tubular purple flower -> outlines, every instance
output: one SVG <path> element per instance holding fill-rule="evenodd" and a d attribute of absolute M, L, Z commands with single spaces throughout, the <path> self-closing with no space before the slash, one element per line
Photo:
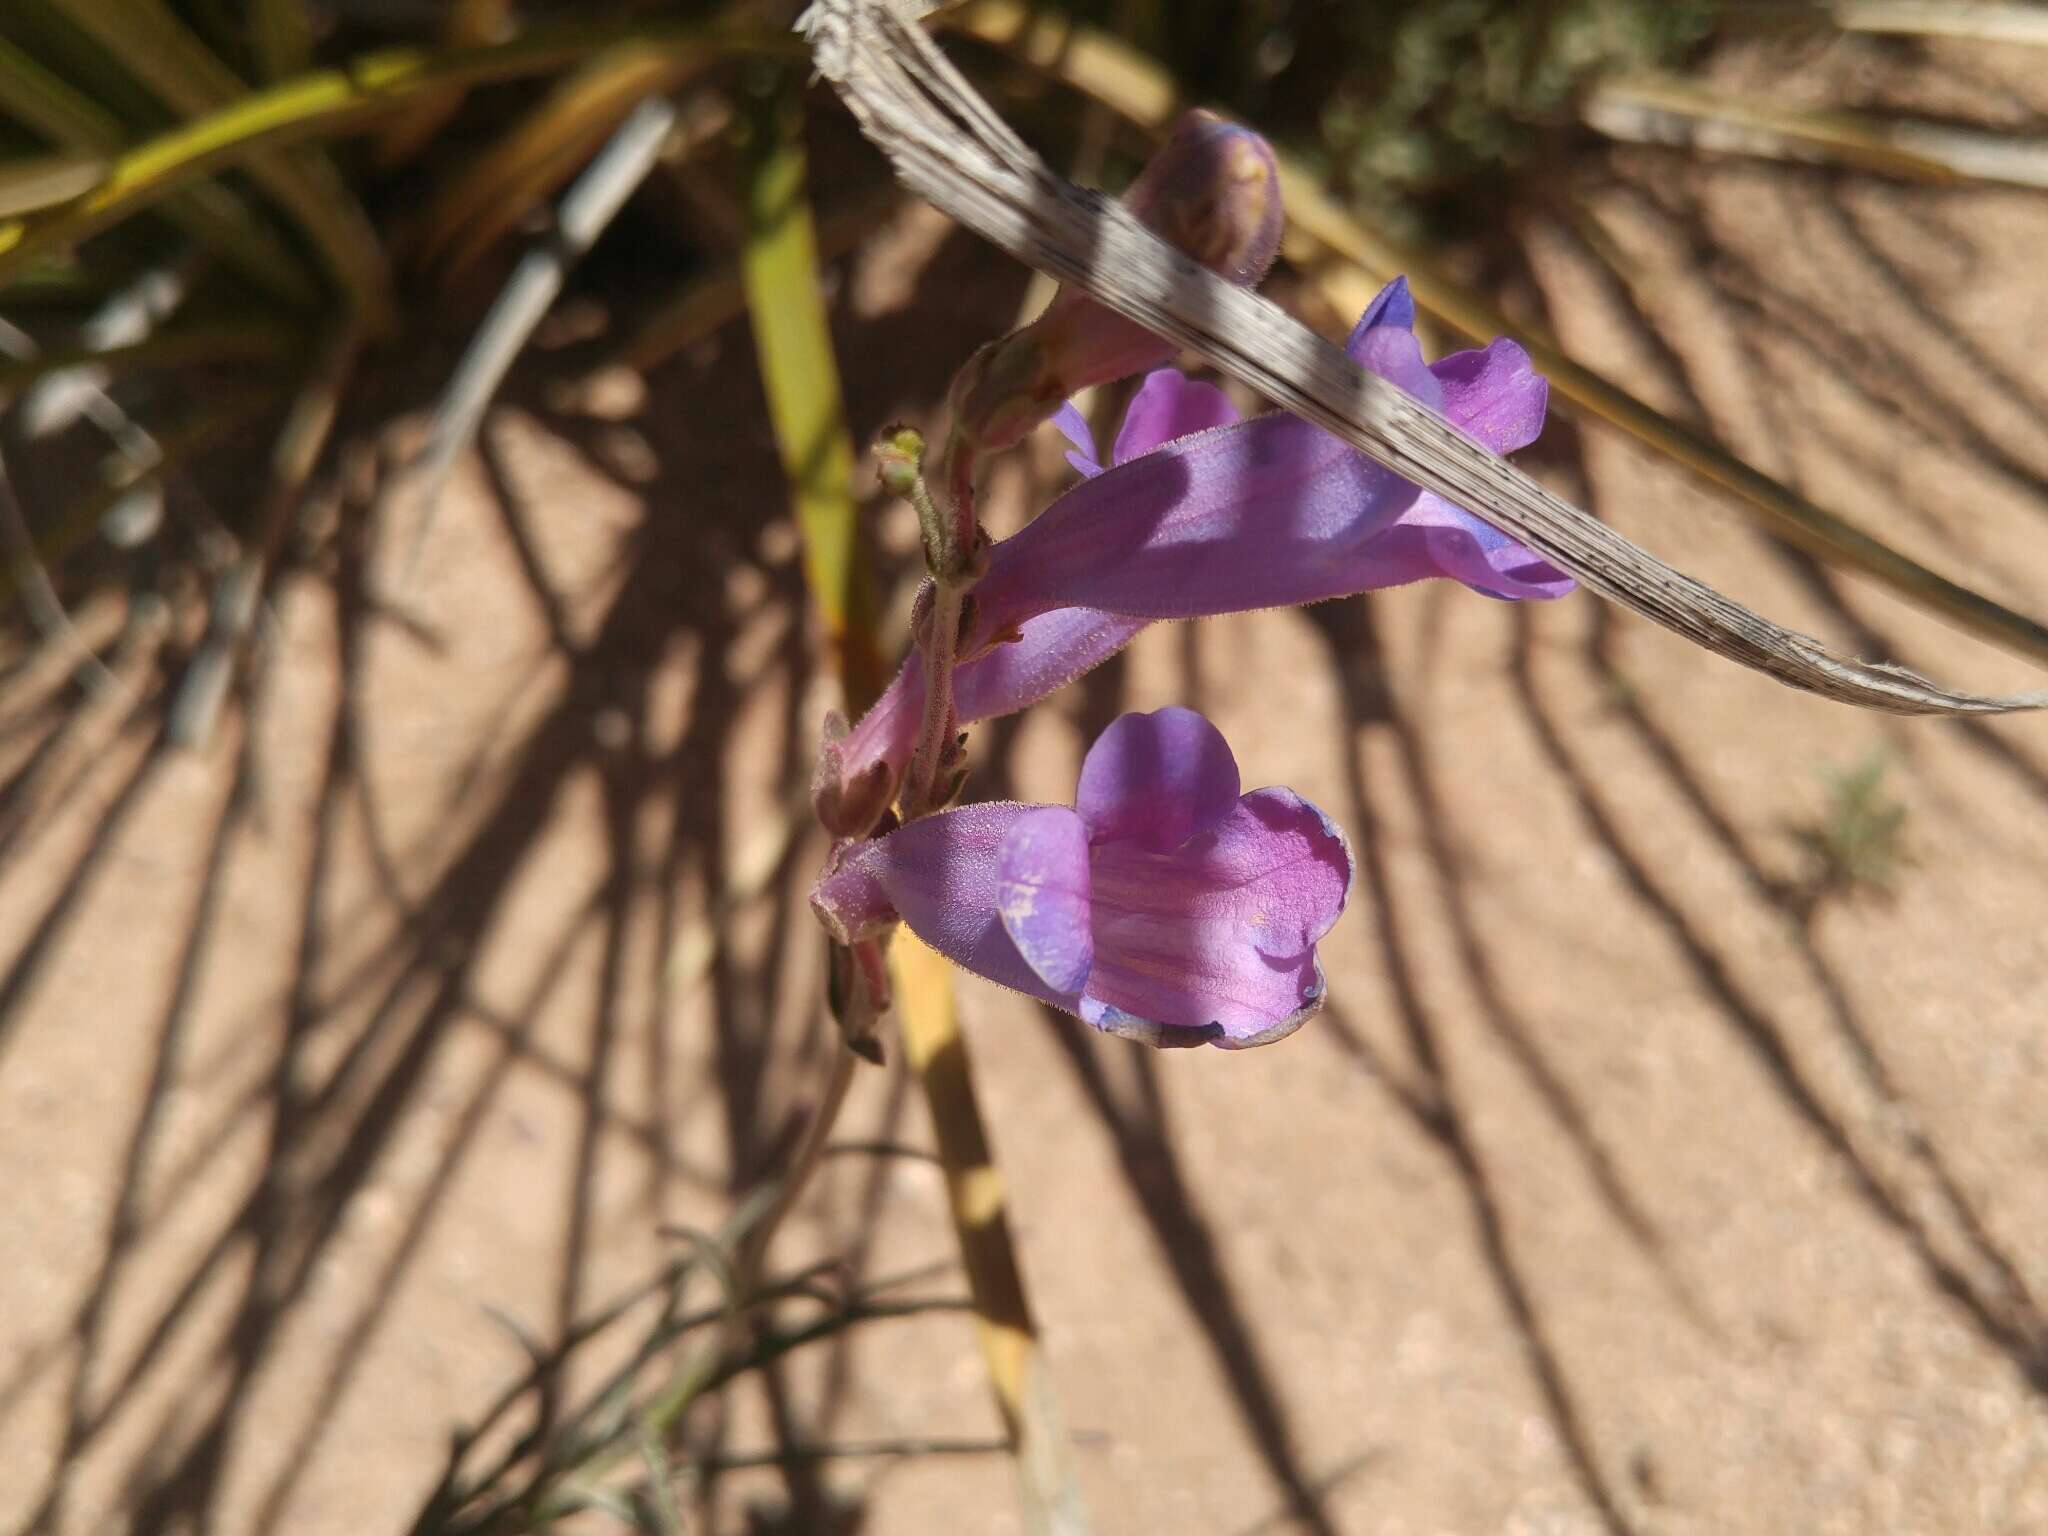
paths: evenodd
<path fill-rule="evenodd" d="M 1282 412 L 1240 423 L 1222 391 L 1165 369 L 1149 375 L 1132 402 L 1105 470 L 1080 414 L 1068 406 L 1053 419 L 1074 445 L 1070 459 L 1086 478 L 1016 535 L 992 547 L 987 574 L 975 589 L 976 623 L 954 677 L 960 725 L 1024 709 L 1116 652 L 1149 622 L 1317 601 L 1443 576 L 1502 600 L 1551 599 L 1571 591 L 1570 578 L 1481 519 L 1395 476 L 1333 436 Z M 1519 346 L 1505 339 L 1425 365 L 1413 331 L 1414 307 L 1404 279 L 1396 279 L 1373 300 L 1346 345 L 1349 356 L 1422 400 L 1491 452 L 1506 454 L 1533 442 L 1543 427 L 1548 387 Z M 841 770 L 893 784 L 908 760 L 922 703 L 922 671 L 914 655 L 876 705 L 838 746 Z"/>
<path fill-rule="evenodd" d="M 1097 1029 L 1157 1046 L 1251 1047 L 1282 1039 L 1321 1008 L 1327 989 L 1315 950 L 1343 910 L 1353 874 L 1349 848 L 1340 830 L 1313 805 L 1281 787 L 1239 794 L 1238 769 L 1221 732 L 1193 710 L 1172 708 L 1120 717 L 1099 737 L 1084 760 L 1074 807 L 985 804 L 944 811 L 845 849 L 812 892 L 813 910 L 841 943 L 870 937 L 901 919 L 927 943 L 970 971 L 1069 1011 Z"/>
<path fill-rule="evenodd" d="M 1570 579 L 1479 519 L 1406 481 L 1321 429 L 1283 412 L 1152 442 L 1151 433 L 1217 419 L 1218 396 L 1173 374 L 1154 374 L 1133 403 L 1137 442 L 1128 420 L 1112 468 L 1085 479 L 1017 534 L 992 548 L 988 571 L 975 590 L 982 631 L 962 651 L 973 655 L 1031 616 L 1059 607 L 1087 607 L 1134 617 L 1181 618 L 1325 600 L 1436 574 L 1450 575 L 1486 594 L 1506 598 L 1554 597 L 1571 589 Z M 1506 339 L 1426 365 L 1413 332 L 1414 308 L 1404 280 L 1396 279 L 1371 304 L 1345 347 L 1352 359 L 1404 389 L 1496 454 L 1526 446 L 1541 432 L 1548 388 L 1521 348 Z M 1073 435 L 1078 419 L 1063 413 L 1060 424 Z M 1076 442 L 1085 475 L 1088 445 Z"/>

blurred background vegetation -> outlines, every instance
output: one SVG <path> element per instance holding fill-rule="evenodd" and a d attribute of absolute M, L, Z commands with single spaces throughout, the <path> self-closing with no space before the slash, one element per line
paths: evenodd
<path fill-rule="evenodd" d="M 1514 177 L 1575 129 L 1577 96 L 1591 78 L 1625 68 L 1679 65 L 1711 32 L 1721 9 L 1715 0 L 1554 0 L 1519 6 L 1476 0 L 1345 5 L 1280 0 L 1171 4 L 1161 0 L 1101 0 L 1066 8 L 1160 61 L 1191 97 L 1221 103 L 1293 149 L 1345 200 L 1412 233 L 1427 215 L 1470 223 L 1513 187 Z"/>
<path fill-rule="evenodd" d="M 858 439 L 842 394 L 820 272 L 882 225 L 895 203 L 886 178 L 787 32 L 798 6 L 757 0 L 8 0 L 0 9 L 0 590 L 9 642 L 0 693 L 54 655 L 70 680 L 33 718 L 121 696 L 181 746 L 205 746 L 259 665 L 268 595 L 286 571 L 326 578 L 349 554 L 337 509 L 355 445 L 410 412 L 423 508 L 371 601 L 423 631 L 461 617 L 411 614 L 407 572 L 432 530 L 431 501 L 513 360 L 564 296 L 601 301 L 576 367 L 649 372 L 747 316 L 825 654 L 854 702 L 876 690 L 901 640 L 878 627 L 903 559 L 877 550 L 853 480 Z M 2048 635 L 1990 570 L 1949 570 L 1939 537 L 1906 548 L 1850 509 L 1828 509 L 1729 449 L 1699 410 L 1652 406 L 1573 360 L 1544 332 L 1525 247 L 1531 230 L 1564 240 L 1608 282 L 1627 289 L 1642 271 L 1592 211 L 1589 192 L 1620 180 L 1654 204 L 1661 165 L 1618 156 L 1736 156 L 1919 184 L 2048 187 L 2041 104 L 2016 87 L 1958 77 L 1922 100 L 1887 95 L 1902 60 L 1939 82 L 1952 65 L 1928 40 L 1957 33 L 2029 46 L 2042 40 L 2041 11 L 2028 5 L 1729 4 L 1698 0 L 1081 0 L 1067 6 L 984 0 L 945 9 L 953 53 L 1057 165 L 1114 188 L 1130 176 L 1180 104 L 1213 103 L 1265 131 L 1289 158 L 1292 230 L 1277 289 L 1329 328 L 1342 326 L 1378 281 L 1405 269 L 1442 334 L 1523 334 L 1566 405 L 1714 484 L 1744 512 L 1824 566 L 1851 568 L 2027 657 L 2048 660 Z M 870 1317 L 959 1306 L 782 1275 L 764 1293 L 818 1307 L 819 1315 L 647 1385 L 677 1343 L 721 1324 L 680 1305 L 693 1258 L 652 1287 L 664 1311 L 620 1372 L 484 1473 L 454 1460 L 423 1527 L 512 1530 L 591 1506 L 655 1530 L 675 1527 L 655 1446 L 694 1401 L 790 1349 Z M 1888 888 L 1900 876 L 1905 817 L 1875 759 L 1836 775 L 1797 898 L 1803 915 L 1830 892 Z M 2039 485 L 1956 413 L 1920 400 L 1928 431 Z M 1790 55 L 1809 61 L 1810 99 L 1785 100 L 1772 67 Z M 539 1384 L 562 1341 L 528 1341 Z M 745 1222 L 703 1248 L 739 1243 Z"/>
<path fill-rule="evenodd" d="M 0 18 L 0 395 L 10 402 L 7 593 L 46 632 L 62 632 L 62 590 L 120 581 L 148 608 L 210 602 L 213 636 L 173 718 L 179 739 L 202 738 L 231 688 L 240 636 L 280 556 L 305 554 L 297 510 L 345 403 L 401 359 L 413 374 L 433 347 L 478 332 L 471 359 L 442 400 L 428 482 L 445 473 L 506 367 L 592 241 L 615 309 L 613 356 L 644 369 L 751 306 L 825 626 L 856 701 L 878 686 L 874 589 L 843 484 L 851 450 L 837 427 L 829 460 L 800 461 L 795 444 L 841 412 L 811 272 L 884 216 L 886 181 L 825 98 L 808 93 L 826 192 L 807 189 L 800 114 L 807 65 L 786 31 L 794 4 L 514 4 L 512 0 L 16 0 Z M 1518 329 L 1494 302 L 1531 216 L 1555 217 L 1622 278 L 1628 268 L 1584 206 L 1607 144 L 1628 139 L 1840 164 L 1925 182 L 2048 180 L 2023 102 L 1985 93 L 1983 123 L 1939 122 L 1867 101 L 1785 104 L 1687 83 L 1702 50 L 1822 50 L 1835 80 L 1875 79 L 1848 54 L 1911 53 L 1923 33 L 1959 30 L 1934 7 L 1582 0 L 1335 5 L 1289 0 L 1104 0 L 1064 7 L 986 0 L 946 9 L 968 63 L 1060 161 L 1113 186 L 1128 178 L 1178 102 L 1212 102 L 1260 126 L 1291 156 L 1295 259 L 1339 312 L 1357 305 L 1360 281 L 1411 271 L 1426 311 L 1475 337 Z M 2048 632 L 1907 557 L 1582 369 L 1522 326 L 1564 397 L 1718 483 L 1782 535 L 2035 657 L 2048 656 Z M 580 212 L 555 201 L 645 100 L 663 102 L 660 118 L 596 169 Z M 269 484 L 202 493 L 207 466 L 245 462 L 253 440 L 272 445 Z M 1966 6 L 1966 32 L 2025 35 L 2028 7 Z M 487 307 L 522 252 L 529 268 L 479 334 Z"/>

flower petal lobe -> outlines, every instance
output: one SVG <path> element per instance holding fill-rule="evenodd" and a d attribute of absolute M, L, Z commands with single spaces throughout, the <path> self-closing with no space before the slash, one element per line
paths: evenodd
<path fill-rule="evenodd" d="M 1004 929 L 1027 965 L 1049 987 L 1062 994 L 1079 993 L 1093 963 L 1093 943 L 1090 927 L 1089 835 L 1080 817 L 1064 807 L 1044 806 L 1027 811 L 1008 827 L 997 858 L 997 909 Z"/>
<path fill-rule="evenodd" d="M 1072 402 L 1068 401 L 1062 405 L 1052 418 L 1052 423 L 1068 441 L 1071 446 L 1065 457 L 1070 465 L 1084 477 L 1092 477 L 1102 472 L 1092 432 L 1086 418 Z"/>
<path fill-rule="evenodd" d="M 885 836 L 857 848 L 838 871 L 819 884 L 828 901 L 835 883 L 871 878 L 882 885 L 903 921 L 927 944 L 959 965 L 1013 989 L 1072 1010 L 1075 999 L 1050 987 L 1028 964 L 1004 928 L 998 912 L 1001 850 L 1012 827 L 1039 808 L 1008 801 L 965 806 L 916 820 Z"/>
<path fill-rule="evenodd" d="M 1508 338 L 1497 338 L 1485 348 L 1463 351 L 1443 358 L 1430 367 L 1442 386 L 1444 414 L 1453 424 L 1496 454 L 1506 454 L 1534 442 L 1544 429 L 1549 383 L 1537 372 L 1524 349 Z"/>
<path fill-rule="evenodd" d="M 1093 844 L 1126 839 L 1154 852 L 1167 853 L 1230 814 L 1238 800 L 1240 781 L 1236 762 L 1222 733 L 1202 715 L 1186 708 L 1170 707 L 1151 712 L 1123 714 L 1101 733 L 1083 761 L 1075 806 Z"/>
<path fill-rule="evenodd" d="M 1152 451 L 1175 439 L 1211 428 L 1235 424 L 1241 418 L 1227 396 L 1217 385 L 1190 379 L 1176 369 L 1158 369 L 1147 376 L 1131 400 L 1113 448 L 1112 464 L 1122 464 Z"/>
<path fill-rule="evenodd" d="M 1096 958 L 1083 999 L 1082 1016 L 1092 1024 L 1123 1016 L 1171 1028 L 1219 1026 L 1217 1044 L 1234 1049 L 1282 1038 L 1321 1007 L 1326 989 L 1314 947 L 1339 917 L 1348 895 L 1353 865 L 1344 835 L 1314 806 L 1286 789 L 1264 789 L 1242 797 L 1226 818 L 1170 854 L 1158 854 L 1130 841 L 1097 846 L 1091 893 Z M 1127 1019 L 1118 1033 L 1133 1033 Z"/>

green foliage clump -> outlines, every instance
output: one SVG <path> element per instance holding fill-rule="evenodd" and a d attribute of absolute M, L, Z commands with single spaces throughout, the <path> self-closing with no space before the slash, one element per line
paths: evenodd
<path fill-rule="evenodd" d="M 1482 206 L 1501 175 L 1524 167 L 1536 156 L 1545 126 L 1567 123 L 1572 94 L 1593 74 L 1612 68 L 1669 66 L 1712 30 L 1720 0 L 1261 0 L 1226 5 L 1218 0 L 1077 0 L 1067 8 L 1163 59 L 1193 96 L 1228 106 L 1273 134 L 1378 215 L 1410 219 L 1436 205 Z"/>
<path fill-rule="evenodd" d="M 1713 0 L 1563 0 L 1518 4 L 1499 0 L 1393 0 L 1383 4 L 1336 8 L 1347 12 L 1340 46 L 1346 77 L 1333 84 L 1321 121 L 1333 168 L 1361 192 L 1424 193 L 1526 162 L 1538 141 L 1532 127 L 1561 118 L 1577 85 L 1597 71 L 1620 66 L 1668 65 L 1704 36 L 1715 17 Z"/>
<path fill-rule="evenodd" d="M 1890 794 L 1885 782 L 1889 759 L 1880 750 L 1847 767 L 1831 767 L 1825 771 L 1826 805 L 1819 822 L 1796 833 L 1810 861 L 1805 888 L 1814 902 L 1828 896 L 1889 895 L 1909 859 L 1903 843 L 1908 807 Z"/>

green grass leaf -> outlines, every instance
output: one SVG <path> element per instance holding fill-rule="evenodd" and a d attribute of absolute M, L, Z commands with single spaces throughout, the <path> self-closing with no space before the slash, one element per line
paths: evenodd
<path fill-rule="evenodd" d="M 744 208 L 748 225 L 740 268 L 770 415 L 803 537 L 806 578 L 848 697 L 849 712 L 858 712 L 878 694 L 885 679 L 875 637 L 875 596 L 853 494 L 854 459 L 819 276 L 817 238 L 806 190 L 799 95 L 786 86 L 755 101 L 746 119 Z"/>
<path fill-rule="evenodd" d="M 311 150 L 300 153 L 259 153 L 248 158 L 248 173 L 299 225 L 319 253 L 333 280 L 371 327 L 382 329 L 393 314 L 389 274 L 380 240 L 345 179 L 324 154 Z M 53 0 L 72 24 L 110 53 L 132 77 L 148 87 L 164 104 L 188 119 L 203 117 L 249 96 L 248 87 L 159 0 Z"/>
<path fill-rule="evenodd" d="M 217 183 L 200 183 L 164 203 L 163 216 L 224 261 L 269 292 L 297 304 L 311 304 L 319 289 L 314 275 L 271 226 L 242 199 Z M 0 111 L 31 128 L 66 152 L 113 156 L 128 147 L 128 131 L 120 120 L 23 50 L 0 37 Z"/>
<path fill-rule="evenodd" d="M 431 96 L 491 81 L 547 73 L 625 41 L 635 40 L 677 51 L 797 58 L 802 50 L 793 36 L 702 23 L 636 22 L 538 32 L 511 43 L 469 50 L 386 49 L 237 98 L 231 104 L 174 128 L 118 156 L 105 183 L 81 199 L 31 219 L 0 222 L 0 289 L 31 256 L 75 243 L 222 168 L 251 161 L 275 146 L 353 131 Z"/>

